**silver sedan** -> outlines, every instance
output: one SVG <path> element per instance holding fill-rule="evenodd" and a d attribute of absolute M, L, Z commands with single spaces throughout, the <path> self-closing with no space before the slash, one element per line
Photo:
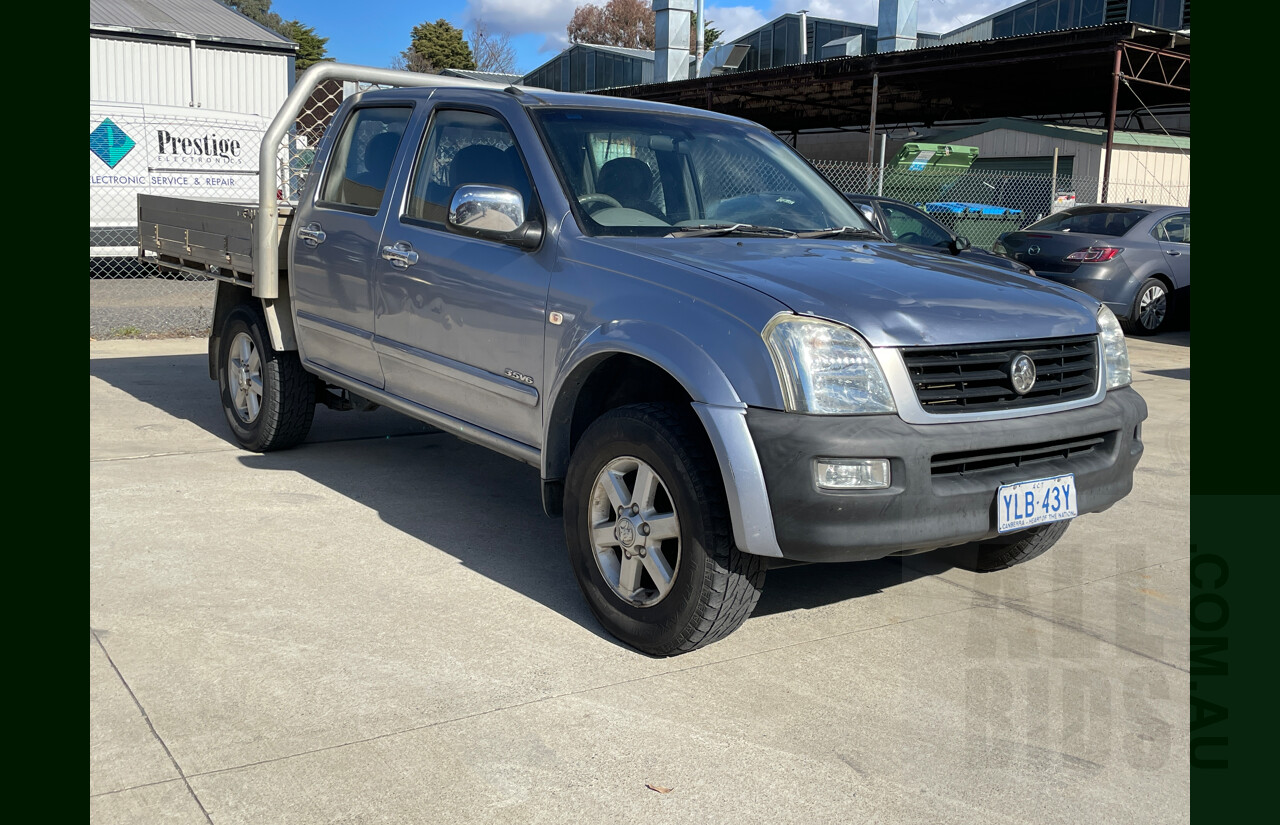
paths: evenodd
<path fill-rule="evenodd" d="M 1106 304 L 1121 320 L 1127 332 L 1144 336 L 1168 330 L 1179 319 L 1189 319 L 1190 293 L 1190 207 L 1137 204 L 1100 204 L 1073 207 L 1046 217 L 1022 230 L 1001 235 L 992 250 L 1032 267 L 1039 276 L 1082 290 Z"/>

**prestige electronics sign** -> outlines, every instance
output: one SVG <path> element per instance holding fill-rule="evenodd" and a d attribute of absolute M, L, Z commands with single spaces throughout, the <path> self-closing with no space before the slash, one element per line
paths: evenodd
<path fill-rule="evenodd" d="M 90 151 L 110 168 L 114 169 L 136 146 L 136 142 L 110 119 L 106 118 L 90 134 Z"/>
<path fill-rule="evenodd" d="M 152 122 L 146 119 L 121 122 L 107 116 L 90 133 L 91 170 L 90 187 L 123 187 L 153 191 L 157 189 L 242 189 L 248 184 L 256 192 L 256 182 L 247 178 L 255 177 L 259 133 L 251 129 L 217 129 L 208 124 L 177 124 Z"/>
<path fill-rule="evenodd" d="M 170 158 L 176 161 L 179 158 L 216 158 L 228 162 L 241 156 L 241 144 L 239 140 L 220 137 L 215 133 L 207 133 L 198 138 L 176 137 L 166 129 L 157 129 L 156 136 L 158 147 L 157 154 L 161 159 Z"/>
<path fill-rule="evenodd" d="M 266 123 L 261 116 L 203 110 L 197 115 L 161 107 L 98 103 L 91 104 L 89 133 L 91 227 L 136 227 L 138 193 L 222 200 L 255 200 L 258 192 L 258 151 Z"/>

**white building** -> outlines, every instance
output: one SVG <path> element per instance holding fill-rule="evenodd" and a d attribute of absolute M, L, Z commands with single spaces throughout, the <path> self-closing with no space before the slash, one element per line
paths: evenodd
<path fill-rule="evenodd" d="M 1105 129 L 1077 127 L 1012 118 L 999 118 L 970 126 L 951 129 L 926 139 L 932 142 L 973 146 L 979 148 L 979 156 L 971 168 L 975 171 L 1043 175 L 1050 175 L 1056 150 L 1059 181 L 1068 180 L 1082 202 L 1101 202 L 1106 156 L 1106 133 Z M 1135 200 L 1174 205 L 1190 205 L 1190 137 L 1118 130 L 1114 133 L 1109 188 L 1106 200 L 1113 202 Z"/>
<path fill-rule="evenodd" d="M 215 0 L 165 0 L 161 4 L 141 0 L 90 0 L 90 100 L 150 105 L 183 106 L 249 114 L 274 115 L 292 87 L 297 44 L 264 27 Z"/>
<path fill-rule="evenodd" d="M 264 130 L 293 87 L 296 44 L 214 0 L 90 0 L 90 270 L 100 275 L 124 274 L 137 249 L 136 214 L 138 193 L 251 200 L 257 193 L 258 151 Z"/>

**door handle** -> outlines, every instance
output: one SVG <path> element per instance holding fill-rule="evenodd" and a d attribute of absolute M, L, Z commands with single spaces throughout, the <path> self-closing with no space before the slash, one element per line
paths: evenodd
<path fill-rule="evenodd" d="M 1182 254 L 1179 250 L 1165 250 L 1167 254 L 1172 257 L 1176 257 Z"/>
<path fill-rule="evenodd" d="M 416 264 L 419 257 L 408 242 L 400 241 L 393 245 L 385 246 L 381 248 L 381 257 L 388 261 L 395 267 L 403 269 Z"/>
<path fill-rule="evenodd" d="M 324 242 L 326 238 L 326 234 L 318 223 L 313 222 L 297 230 L 297 236 L 311 247 L 314 247 Z"/>

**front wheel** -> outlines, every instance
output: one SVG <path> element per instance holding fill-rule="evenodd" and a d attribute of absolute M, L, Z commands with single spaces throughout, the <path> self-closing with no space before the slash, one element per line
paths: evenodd
<path fill-rule="evenodd" d="M 235 440 L 246 450 L 264 452 L 292 447 L 304 439 L 313 421 L 317 380 L 303 369 L 296 352 L 277 352 L 271 347 L 262 315 L 251 306 L 239 306 L 229 314 L 221 332 L 218 377 L 224 411 Z"/>
<path fill-rule="evenodd" d="M 1045 553 L 1063 536 L 1071 521 L 1067 520 L 1045 524 L 1025 530 L 951 548 L 942 551 L 955 566 L 975 572 L 991 572 L 1005 569 L 1031 560 Z"/>
<path fill-rule="evenodd" d="M 734 544 L 727 505 L 716 461 L 698 423 L 687 411 L 673 405 L 639 404 L 612 409 L 590 425 L 574 450 L 565 484 L 564 519 L 570 561 L 578 583 L 592 612 L 611 635 L 651 655 L 669 656 L 697 649 L 727 636 L 747 619 L 759 598 L 766 570 L 760 557 L 740 552 Z"/>
<path fill-rule="evenodd" d="M 1124 325 L 1128 332 L 1138 335 L 1152 335 L 1169 330 L 1172 321 L 1173 313 L 1172 298 L 1165 283 L 1158 279 L 1150 278 L 1143 283 L 1137 292 L 1128 322 Z"/>

